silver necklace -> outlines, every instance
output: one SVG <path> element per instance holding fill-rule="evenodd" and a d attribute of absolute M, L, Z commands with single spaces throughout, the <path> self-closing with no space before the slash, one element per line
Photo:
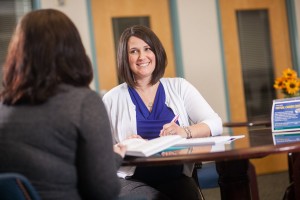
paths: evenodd
<path fill-rule="evenodd" d="M 153 106 L 153 102 L 149 102 L 147 106 L 147 107 L 152 108 Z"/>

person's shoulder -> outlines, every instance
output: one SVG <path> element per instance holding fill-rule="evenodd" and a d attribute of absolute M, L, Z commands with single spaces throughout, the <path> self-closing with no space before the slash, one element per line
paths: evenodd
<path fill-rule="evenodd" d="M 93 104 L 99 102 L 100 102 L 101 98 L 99 94 L 95 91 L 91 89 L 88 87 L 75 86 L 67 84 L 60 84 L 58 87 L 56 95 L 55 95 L 47 101 L 47 104 L 52 105 L 59 105 L 59 106 L 71 108 L 80 107 L 80 105 L 87 103 L 89 104 Z"/>
<path fill-rule="evenodd" d="M 91 89 L 88 87 L 79 87 L 71 85 L 65 84 L 63 84 L 59 86 L 59 93 L 63 93 L 66 98 L 73 98 L 74 100 L 78 100 L 83 99 L 89 97 L 95 98 L 100 98 L 100 96 L 96 91 Z"/>
<path fill-rule="evenodd" d="M 82 94 L 93 93 L 97 93 L 91 89 L 87 87 L 79 87 L 67 84 L 62 84 L 57 88 L 59 88 L 58 91 L 63 92 L 67 92 L 71 94 L 73 93 Z"/>
<path fill-rule="evenodd" d="M 161 78 L 160 81 L 163 85 L 169 85 L 174 86 L 179 84 L 179 85 L 187 83 L 186 79 L 185 79 L 181 77 L 175 77 L 169 78 L 170 77 L 166 78 Z"/>
<path fill-rule="evenodd" d="M 122 83 L 122 84 L 116 86 L 108 91 L 103 95 L 103 99 L 116 98 L 116 97 L 122 95 L 120 96 L 126 95 L 126 94 L 128 90 L 128 85 L 126 83 Z"/>

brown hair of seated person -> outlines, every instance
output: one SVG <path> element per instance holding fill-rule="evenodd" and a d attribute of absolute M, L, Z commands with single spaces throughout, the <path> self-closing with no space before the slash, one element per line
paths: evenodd
<path fill-rule="evenodd" d="M 76 86 L 80 86 L 89 87 L 93 77 L 93 73 L 91 63 L 86 53 L 79 34 L 76 27 L 70 19 L 64 14 L 56 10 L 48 9 L 41 12 L 39 10 L 29 13 L 23 17 L 21 21 L 16 28 L 8 50 L 8 55 L 3 68 L 3 83 L 4 89 L 1 94 L 1 98 L 4 103 L 9 105 L 18 104 L 37 104 L 42 103 L 55 94 L 59 84 L 64 83 Z"/>
<path fill-rule="evenodd" d="M 118 49 L 117 66 L 118 64 L 118 75 L 121 80 L 126 82 L 130 87 L 135 87 L 135 82 L 134 77 L 130 68 L 128 57 L 128 40 L 133 36 L 138 38 L 144 41 L 148 44 L 155 55 L 156 61 L 156 66 L 152 74 L 152 78 L 151 79 L 150 84 L 153 85 L 159 81 L 163 76 L 165 72 L 165 69 L 167 65 L 167 56 L 164 48 L 161 42 L 154 32 L 150 28 L 143 26 L 139 25 L 135 25 L 125 29 L 120 38 Z"/>

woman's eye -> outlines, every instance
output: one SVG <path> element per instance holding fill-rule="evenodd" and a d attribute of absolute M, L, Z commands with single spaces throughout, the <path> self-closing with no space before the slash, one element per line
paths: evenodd
<path fill-rule="evenodd" d="M 130 50 L 129 53 L 132 54 L 136 54 L 138 51 L 134 49 L 132 50 Z"/>
<path fill-rule="evenodd" d="M 145 47 L 145 51 L 152 51 L 150 47 L 146 48 Z"/>

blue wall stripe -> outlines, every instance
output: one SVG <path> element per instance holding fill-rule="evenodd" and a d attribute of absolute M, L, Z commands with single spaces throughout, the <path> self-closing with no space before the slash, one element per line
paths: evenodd
<path fill-rule="evenodd" d="M 41 4 L 40 0 L 33 0 L 32 2 L 33 10 L 36 10 L 41 8 Z"/>
<path fill-rule="evenodd" d="M 222 70 L 223 77 L 224 83 L 225 96 L 226 104 L 226 109 L 227 117 L 228 121 L 231 121 L 230 105 L 229 100 L 229 91 L 227 83 L 227 72 L 226 68 L 224 48 L 223 44 L 222 29 L 222 24 L 221 20 L 219 0 L 215 0 L 217 17 L 218 19 L 218 29 L 220 45 L 221 54 Z"/>
<path fill-rule="evenodd" d="M 299 75 L 300 71 L 300 68 L 299 63 L 300 65 L 300 60 L 299 53 L 300 55 L 299 46 L 299 41 L 297 28 L 297 24 L 295 8 L 295 1 L 293 0 L 286 0 L 287 14 L 289 27 L 290 41 L 291 50 L 292 56 L 293 67 L 298 73 Z"/>
<path fill-rule="evenodd" d="M 176 76 L 179 77 L 184 77 L 184 69 L 183 64 L 181 47 L 180 34 L 178 15 L 177 4 L 177 0 L 169 0 L 169 4 L 170 10 L 171 24 L 173 39 L 173 41 L 175 61 L 176 67 L 175 65 L 176 72 Z"/>
<path fill-rule="evenodd" d="M 86 0 L 86 4 L 88 16 L 88 22 L 90 37 L 90 43 L 92 56 L 91 61 L 93 66 L 94 78 L 95 91 L 99 93 L 100 87 L 99 79 L 98 74 L 98 68 L 97 63 L 96 50 L 94 36 L 93 21 L 92 17 L 91 2 L 90 0 Z"/>

